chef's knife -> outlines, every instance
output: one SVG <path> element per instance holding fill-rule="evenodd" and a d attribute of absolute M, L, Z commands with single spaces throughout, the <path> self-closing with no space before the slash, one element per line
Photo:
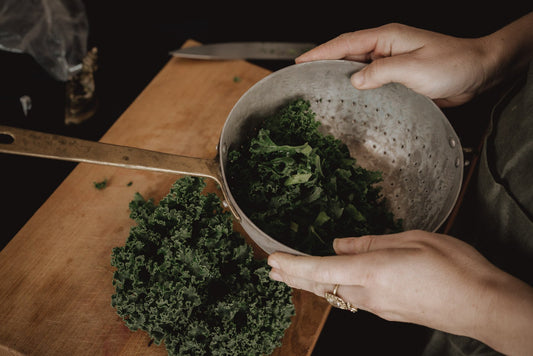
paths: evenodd
<path fill-rule="evenodd" d="M 227 42 L 225 43 L 208 44 L 178 49 L 170 52 L 171 55 L 178 57 L 197 59 L 227 60 L 234 59 L 276 60 L 291 60 L 297 57 L 301 54 L 316 46 L 312 43 L 278 42 Z"/>

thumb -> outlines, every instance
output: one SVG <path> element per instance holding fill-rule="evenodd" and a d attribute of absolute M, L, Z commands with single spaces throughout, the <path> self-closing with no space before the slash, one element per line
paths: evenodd
<path fill-rule="evenodd" d="M 410 69 L 413 65 L 413 61 L 408 58 L 408 55 L 396 55 L 398 56 L 387 57 L 376 59 L 361 70 L 353 74 L 351 78 L 351 82 L 354 87 L 358 89 L 371 89 L 380 87 L 391 82 L 399 82 L 409 87 L 409 80 L 412 76 L 408 73 L 411 73 Z"/>
<path fill-rule="evenodd" d="M 353 254 L 357 253 L 359 249 L 357 247 L 358 238 L 353 237 L 350 237 L 346 238 L 338 238 L 334 239 L 333 243 L 333 247 L 336 254 L 339 255 L 346 255 Z"/>
<path fill-rule="evenodd" d="M 358 237 L 336 238 L 333 242 L 333 246 L 334 250 L 337 255 L 345 255 L 360 254 L 385 249 L 412 247 L 411 245 L 408 245 L 409 237 L 413 233 L 405 232 L 400 233 L 380 235 L 367 235 Z"/>

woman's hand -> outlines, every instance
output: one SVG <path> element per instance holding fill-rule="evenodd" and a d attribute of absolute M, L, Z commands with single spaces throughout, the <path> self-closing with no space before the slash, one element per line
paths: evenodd
<path fill-rule="evenodd" d="M 308 290 L 320 296 L 332 291 L 335 284 L 339 284 L 338 295 L 358 308 L 369 311 L 387 320 L 410 322 L 430 326 L 437 329 L 451 331 L 446 322 L 457 328 L 457 324 L 473 318 L 465 318 L 465 310 L 477 315 L 477 310 L 485 307 L 477 304 L 482 303 L 487 283 L 491 280 L 494 273 L 494 267 L 470 246 L 454 238 L 420 231 L 410 231 L 392 235 L 370 236 L 355 238 L 336 239 L 333 246 L 338 256 L 324 257 L 300 257 L 276 253 L 270 255 L 268 261 L 272 268 L 271 277 L 284 282 L 295 288 Z M 463 325 L 463 332 L 474 325 Z"/>
<path fill-rule="evenodd" d="M 268 263 L 272 267 L 271 278 L 285 283 L 294 288 L 307 290 L 323 297 L 325 292 L 331 292 L 336 284 L 340 285 L 336 294 L 355 307 L 371 312 L 387 320 L 415 323 L 451 333 L 468 336 L 478 339 L 503 352 L 516 351 L 508 348 L 523 345 L 533 348 L 532 339 L 529 334 L 533 315 L 533 288 L 498 269 L 468 244 L 449 236 L 419 231 L 407 231 L 399 234 L 353 238 L 335 239 L 334 246 L 337 255 L 328 257 L 296 256 L 276 252 L 269 256 Z"/>
<path fill-rule="evenodd" d="M 390 82 L 398 82 L 432 99 L 440 106 L 455 106 L 465 103 L 479 93 L 498 83 L 514 71 L 523 69 L 533 55 L 533 40 L 530 35 L 533 30 L 533 12 L 487 37 L 469 39 L 449 36 L 400 24 L 390 24 L 375 28 L 343 34 L 305 53 L 296 59 L 297 63 L 323 59 L 345 59 L 371 63 L 367 67 L 352 76 L 352 84 L 359 89 L 367 89 L 379 87 Z"/>
<path fill-rule="evenodd" d="M 492 66 L 490 52 L 486 47 L 486 39 L 463 39 L 398 24 L 389 24 L 381 27 L 344 34 L 317 47 L 297 58 L 295 62 L 303 62 L 321 59 L 346 59 L 364 62 L 371 62 L 367 67 L 352 76 L 352 84 L 359 89 L 375 88 L 390 82 L 399 82 L 414 90 L 431 98 L 440 106 L 451 106 L 461 104 L 469 100 L 483 88 Z"/>

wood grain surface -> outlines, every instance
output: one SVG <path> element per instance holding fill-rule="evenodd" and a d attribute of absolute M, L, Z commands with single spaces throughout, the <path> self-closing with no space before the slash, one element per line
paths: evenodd
<path fill-rule="evenodd" d="M 133 221 L 129 219 L 128 204 L 136 192 L 157 201 L 168 193 L 171 185 L 178 177 L 173 175 L 80 163 L 4 249 L 0 253 L 0 355 L 166 355 L 165 347 L 153 345 L 145 332 L 130 332 L 111 306 L 113 268 L 109 265 L 112 247 L 124 245 Z M 165 152 L 204 158 L 215 158 L 219 136 L 227 115 L 240 96 L 257 81 L 269 74 L 267 70 L 243 61 L 200 61 L 172 58 L 167 64 L 102 138 L 102 142 L 138 147 Z M 310 355 L 329 312 L 329 305 L 321 298 L 307 292 L 293 291 L 296 314 L 283 339 L 283 346 L 275 351 L 273 355 Z M 102 190 L 95 189 L 93 183 L 108 179 L 108 186 Z M 194 41 L 188 41 L 185 45 L 194 45 Z"/>

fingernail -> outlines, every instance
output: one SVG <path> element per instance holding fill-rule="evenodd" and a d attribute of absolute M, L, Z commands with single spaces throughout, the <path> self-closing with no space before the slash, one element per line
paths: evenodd
<path fill-rule="evenodd" d="M 281 274 L 274 270 L 272 270 L 269 272 L 269 276 L 272 280 L 279 281 L 281 282 L 282 280 Z"/>
<path fill-rule="evenodd" d="M 307 58 L 306 54 L 303 54 L 295 58 L 295 63 L 301 63 L 306 62 L 306 58 Z"/>
<path fill-rule="evenodd" d="M 353 75 L 352 74 L 351 81 L 352 85 L 356 88 L 362 88 L 364 84 L 364 75 L 362 72 L 358 72 Z"/>
<path fill-rule="evenodd" d="M 344 239 L 336 238 L 333 242 L 333 248 L 336 254 L 341 254 L 344 246 L 344 242 L 343 244 Z"/>

